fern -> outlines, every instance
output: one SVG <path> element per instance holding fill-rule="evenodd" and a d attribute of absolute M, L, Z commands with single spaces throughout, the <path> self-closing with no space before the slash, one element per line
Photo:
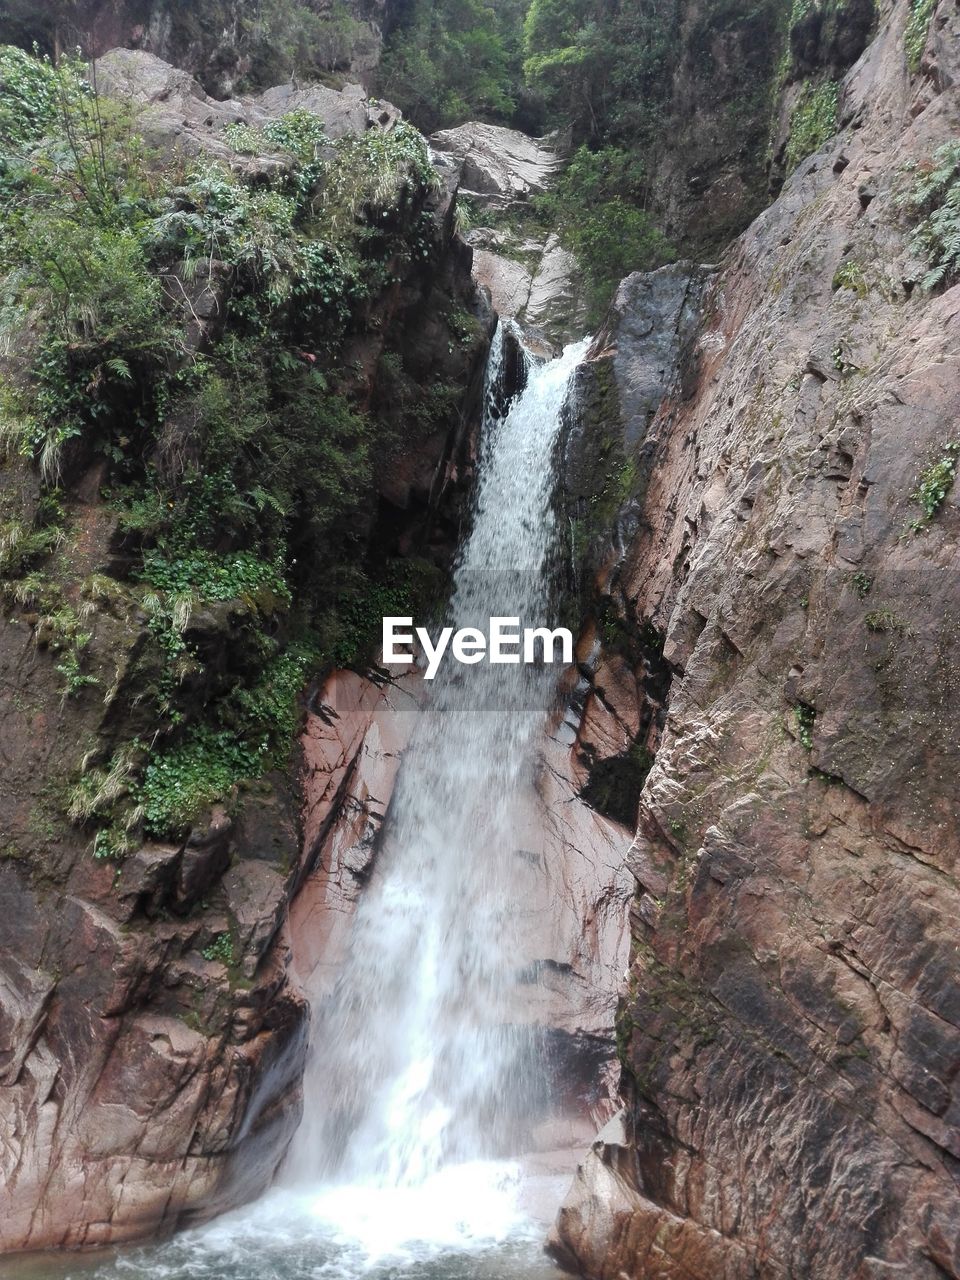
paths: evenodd
<path fill-rule="evenodd" d="M 920 69 L 923 52 L 926 44 L 930 22 L 935 6 L 935 0 L 912 0 L 904 41 L 908 65 L 912 75 Z"/>
<path fill-rule="evenodd" d="M 917 178 L 905 201 L 912 214 L 920 219 L 911 239 L 911 250 L 927 263 L 928 268 L 920 281 L 924 289 L 930 290 L 960 277 L 960 139 L 944 145 L 935 152 L 932 167 Z"/>
<path fill-rule="evenodd" d="M 117 377 L 124 381 L 132 381 L 132 373 L 128 361 L 119 357 L 114 357 L 109 359 L 105 362 L 106 368 Z"/>

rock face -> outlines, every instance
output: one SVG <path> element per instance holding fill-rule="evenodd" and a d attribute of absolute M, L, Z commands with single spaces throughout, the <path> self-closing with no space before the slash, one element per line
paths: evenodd
<path fill-rule="evenodd" d="M 589 1277 L 834 1280 L 960 1276 L 959 1106 L 960 966 L 957 959 L 958 749 L 951 708 L 960 671 L 957 559 L 960 516 L 955 488 L 927 524 L 914 495 L 922 471 L 950 453 L 960 409 L 960 286 L 929 295 L 917 288 L 902 197 L 912 174 L 960 125 L 954 22 L 942 4 L 934 16 L 919 77 L 909 77 L 902 44 L 907 5 L 884 12 L 877 37 L 841 84 L 839 135 L 799 166 L 778 199 L 733 246 L 705 297 L 701 327 L 679 359 L 674 386 L 650 418 L 634 387 L 646 377 L 634 285 L 621 295 L 595 361 L 610 384 L 609 431 L 643 442 L 622 508 L 634 530 L 607 584 L 620 623 L 660 647 L 666 679 L 630 862 L 636 877 L 631 964 L 618 1018 L 625 1111 L 588 1154 L 555 1230 L 557 1256 Z"/>
<path fill-rule="evenodd" d="M 517 232 L 510 220 L 528 211 L 529 199 L 546 191 L 563 164 L 553 138 L 533 139 L 518 131 L 479 122 L 470 122 L 462 126 L 438 132 L 429 139 L 443 169 L 455 173 L 459 199 L 475 225 L 464 236 L 473 251 L 474 278 L 489 294 L 494 310 L 561 341 L 583 333 L 582 285 L 574 257 L 562 247 L 556 235 L 545 230 Z"/>
<path fill-rule="evenodd" d="M 388 129 L 399 114 L 388 104 L 367 99 L 360 85 L 352 84 L 339 91 L 317 84 L 301 90 L 290 84 L 273 87 L 260 96 L 214 100 L 190 74 L 143 50 L 116 48 L 102 56 L 97 63 L 98 84 L 107 93 L 134 104 L 138 110 L 138 126 L 147 142 L 165 152 L 177 151 L 188 156 L 203 154 L 240 169 L 269 173 L 281 163 L 278 157 L 240 157 L 223 137 L 224 127 L 238 123 L 256 127 L 287 113 L 300 109 L 319 116 L 331 141 L 377 126 Z"/>
<path fill-rule="evenodd" d="M 360 79 L 377 66 L 383 42 L 383 31 L 393 15 L 394 0 L 306 0 L 299 13 L 287 11 L 283 5 L 242 0 L 195 0 L 187 5 L 168 0 L 53 0 L 39 12 L 29 12 L 28 6 L 11 6 L 12 12 L 0 14 L 0 38 L 30 47 L 37 39 L 47 52 L 80 47 L 88 57 L 98 57 L 119 45 L 153 54 L 199 78 L 206 90 L 220 98 L 229 98 L 239 87 L 272 84 L 305 62 L 311 72 L 347 73 Z"/>
<path fill-rule="evenodd" d="M 97 611 L 88 653 L 101 687 L 65 703 L 52 656 L 34 630 L 36 616 L 5 603 L 0 632 L 0 1182 L 0 1251 L 109 1244 L 169 1231 L 252 1199 L 270 1184 L 299 1119 L 309 1011 L 291 965 L 289 906 L 325 851 L 321 830 L 346 843 L 346 787 L 328 796 L 336 817 L 324 815 L 313 791 L 303 812 L 297 755 L 289 777 L 271 776 L 251 785 L 180 844 L 147 844 L 120 863 L 92 857 L 89 834 L 68 823 L 63 809 L 86 752 L 107 751 L 130 730 L 156 733 L 155 713 L 123 699 L 103 701 L 104 687 L 142 689 L 143 619 L 104 605 Z M 399 269 L 386 296 L 370 299 L 372 324 L 355 332 L 344 358 L 356 380 L 347 389 L 391 438 L 404 441 L 405 470 L 400 475 L 385 444 L 377 461 L 377 507 L 385 513 L 384 546 L 439 525 L 432 548 L 440 559 L 456 536 L 456 490 L 469 468 L 472 386 L 486 350 L 487 322 L 467 313 L 476 301 L 468 249 L 452 240 L 453 203 L 447 190 L 432 205 L 443 247 L 432 264 Z M 257 122 L 300 105 L 324 115 L 331 138 L 352 128 L 391 127 L 393 112 L 353 91 L 276 89 L 254 100 L 214 104 L 191 78 L 144 52 L 116 51 L 101 61 L 101 88 L 132 98 L 155 145 L 217 155 L 225 150 L 217 132 L 230 118 Z M 74 579 L 65 583 L 70 601 L 82 607 L 80 578 L 116 570 L 116 516 L 99 498 L 103 471 L 94 467 L 69 492 Z M 408 397 L 439 378 L 457 395 L 453 424 L 438 413 L 427 432 L 410 425 L 379 360 L 388 339 L 401 355 Z M 218 311 L 216 265 L 193 279 L 196 327 L 184 336 L 194 350 L 208 339 Z M 221 645 L 230 634 L 229 607 L 199 609 L 191 623 Z M 35 499 L 36 480 L 26 467 L 4 466 L 0 486 L 24 486 L 23 501 Z M 454 311 L 471 319 L 467 335 L 455 343 L 442 319 Z M 302 754 L 308 780 L 319 768 L 311 729 Z M 120 660 L 115 672 L 102 657 L 107 639 Z M 271 167 L 283 158 L 266 156 L 249 162 Z"/>

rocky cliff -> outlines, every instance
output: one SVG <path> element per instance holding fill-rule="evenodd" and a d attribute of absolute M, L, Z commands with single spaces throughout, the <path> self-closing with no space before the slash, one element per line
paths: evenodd
<path fill-rule="evenodd" d="M 621 536 L 603 544 L 600 605 L 613 612 L 614 629 L 663 659 L 653 703 L 638 828 L 628 859 L 636 881 L 630 966 L 618 1016 L 624 1111 L 595 1141 L 559 1219 L 553 1243 L 559 1258 L 588 1277 L 766 1278 L 939 1277 L 960 1275 L 958 1076 L 960 1060 L 960 972 L 957 961 L 958 748 L 952 709 L 959 675 L 957 574 L 960 512 L 952 485 L 960 393 L 960 286 L 920 287 L 931 263 L 915 235 L 917 182 L 943 159 L 959 128 L 957 13 L 942 2 L 927 20 L 902 2 L 879 10 L 875 37 L 836 88 L 837 133 L 796 166 L 775 203 L 729 248 L 716 275 L 626 280 L 595 349 L 587 407 L 630 469 L 614 504 Z M 676 325 L 678 288 L 703 299 L 685 340 L 666 353 L 651 348 L 651 331 Z M 664 355 L 676 357 L 664 398 L 637 397 Z"/>
<path fill-rule="evenodd" d="M 556 1227 L 556 1255 L 589 1278 L 958 1277 L 958 971 L 955 940 L 957 601 L 957 252 L 940 232 L 915 233 L 960 169 L 941 149 L 959 134 L 957 15 L 949 6 L 815 3 L 748 15 L 692 1 L 681 7 L 664 92 L 657 212 L 682 243 L 716 248 L 782 185 L 780 195 L 714 265 L 679 264 L 625 280 L 582 372 L 559 458 L 570 620 L 582 634 L 517 847 L 536 869 L 547 928 L 532 932 L 522 960 L 567 1093 L 537 1135 L 543 1149 L 605 1121 Z M 18 452 L 2 475 L 4 581 L 0 925 L 1 1248 L 99 1244 L 170 1229 L 256 1195 L 271 1179 L 297 1121 L 307 1032 L 303 985 L 320 998 L 333 980 L 352 908 L 373 864 L 396 770 L 421 696 L 416 680 L 393 682 L 342 647 L 315 665 L 296 757 L 252 782 L 228 776 L 220 803 L 162 838 L 144 836 L 131 776 L 154 754 L 169 763 L 168 792 L 197 784 L 177 746 L 206 709 L 265 692 L 250 673 L 289 642 L 293 620 L 261 582 L 190 606 L 180 628 L 158 628 L 136 558 L 148 491 L 131 510 L 125 486 L 142 461 L 187 467 L 203 435 L 240 407 L 212 378 L 203 405 L 178 390 L 157 441 L 136 435 L 148 406 L 122 398 L 102 455 L 69 446 L 61 485 L 48 486 Z M 509 217 L 557 171 L 554 145 L 475 123 L 434 137 L 437 188 L 420 181 L 386 219 L 395 240 L 364 224 L 358 260 L 372 241 L 383 257 L 336 344 L 313 341 L 305 305 L 249 370 L 244 384 L 278 379 L 282 411 L 300 408 L 301 377 L 316 372 L 348 425 L 361 413 L 375 428 L 370 488 L 339 517 L 348 539 L 304 556 L 325 487 L 298 497 L 289 570 L 300 593 L 385 564 L 393 570 L 351 595 L 340 630 L 355 631 L 409 600 L 409 566 L 443 580 L 471 470 L 477 378 L 492 317 L 471 283 L 470 268 L 500 311 L 538 326 L 544 344 L 578 328 L 576 266 L 554 240 Z M 299 113 L 323 120 L 324 137 L 309 161 L 336 165 L 338 141 L 391 136 L 397 113 L 354 88 L 295 85 L 219 101 L 146 50 L 175 55 L 220 96 L 263 76 L 246 10 L 145 5 L 87 5 L 94 42 L 138 44 L 103 61 L 101 84 L 139 110 L 138 127 L 164 164 L 220 166 L 260 211 L 297 184 L 288 150 L 263 147 L 264 130 Z M 214 360 L 228 326 L 251 321 L 237 266 L 212 255 L 189 270 L 165 261 L 163 314 L 178 321 L 177 350 Z M 194 232 L 225 192 L 173 187 L 161 215 Z M 139 837 L 121 856 L 99 838 L 115 808 Z M 350 21 L 381 24 L 384 5 L 348 6 Z M 83 391 L 99 407 L 109 372 L 97 365 Z M 453 233 L 458 195 L 472 213 L 466 244 Z M 932 252 L 954 257 L 926 286 Z"/>
<path fill-rule="evenodd" d="M 255 782 L 220 781 L 224 803 L 171 828 L 168 839 L 144 834 L 144 807 L 138 810 L 139 835 L 122 853 L 97 843 L 98 807 L 132 795 L 136 735 L 146 734 L 155 753 L 225 691 L 246 685 L 252 659 L 288 642 L 295 621 L 266 596 L 236 583 L 187 609 L 180 640 L 161 653 L 136 566 L 141 554 L 122 527 L 116 485 L 148 464 L 149 487 L 161 482 L 156 440 L 141 434 L 148 410 L 113 401 L 102 378 L 84 389 L 104 421 L 117 406 L 122 426 L 108 457 L 87 446 L 62 457 L 56 486 L 9 446 L 0 476 L 2 539 L 0 875 L 0 1250 L 104 1244 L 164 1231 L 253 1197 L 269 1184 L 298 1121 L 308 1010 L 290 967 L 289 905 L 320 853 L 310 809 L 302 816 L 298 755 Z M 414 202 L 400 218 L 400 255 L 391 254 L 333 351 L 302 351 L 311 329 L 304 294 L 291 332 L 275 314 L 270 368 L 301 381 L 312 404 L 351 404 L 377 427 L 370 488 L 362 488 L 340 564 L 359 574 L 366 548 L 377 546 L 378 561 L 414 546 L 441 567 L 456 541 L 458 479 L 470 471 L 471 398 L 491 322 L 471 283 L 469 250 L 452 237 L 454 185 L 414 183 Z M 387 145 L 397 127 L 396 113 L 359 91 L 280 87 L 261 97 L 216 104 L 188 76 L 142 51 L 121 50 L 100 61 L 99 86 L 134 108 L 154 165 L 175 164 L 183 181 L 197 162 L 238 199 L 294 172 L 290 151 L 263 152 L 261 131 L 275 121 L 322 121 L 324 156 L 356 137 Z M 168 261 L 161 323 L 177 325 L 176 356 L 204 377 L 238 323 L 239 269 L 211 256 L 201 270 L 188 272 Z M 3 366 L 7 389 L 35 385 L 34 349 L 22 333 Z M 213 420 L 195 408 L 181 422 L 180 449 L 200 448 Z M 23 531 L 43 527 L 50 501 L 57 507 L 58 536 L 24 544 Z M 336 576 L 323 544 L 303 566 L 318 579 Z M 313 520 L 325 499 L 316 472 L 303 499 Z M 242 656 L 235 640 L 255 618 L 264 627 Z M 261 149 L 231 145 L 228 124 L 260 139 Z M 229 516 L 217 505 L 215 547 L 227 547 Z M 291 689 L 260 687 L 282 704 L 306 677 L 302 668 Z M 170 794 L 182 795 L 190 774 L 177 765 Z M 406 252 L 411 222 L 419 229 L 418 253 Z M 88 251 L 96 265 L 99 224 L 93 222 Z M 168 495 L 171 508 L 182 498 L 183 471 Z M 162 422 L 171 431 L 175 413 L 166 399 Z M 235 540 L 228 558 L 251 564 Z M 6 399 L 5 429 L 20 401 Z M 180 189 L 159 215 L 176 214 Z M 34 311 L 34 343 L 47 336 Z M 314 419 L 311 439 L 332 428 Z M 239 742 L 236 723 L 221 741 Z"/>
<path fill-rule="evenodd" d="M 371 71 L 379 61 L 385 25 L 390 21 L 391 0 L 243 0 L 239 3 L 217 0 L 184 3 L 180 0 L 55 0 L 39 8 L 22 0 L 6 0 L 0 7 L 0 42 L 18 43 L 28 49 L 37 40 L 45 52 L 55 53 L 80 48 L 86 56 L 97 57 L 117 47 L 139 49 L 152 54 L 199 78 L 205 89 L 222 99 L 244 88 L 271 86 L 295 72 L 312 76 L 348 73 L 354 80 Z"/>

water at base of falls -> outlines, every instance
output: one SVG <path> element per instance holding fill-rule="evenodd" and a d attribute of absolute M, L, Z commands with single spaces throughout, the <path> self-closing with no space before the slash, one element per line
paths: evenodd
<path fill-rule="evenodd" d="M 160 1245 L 121 1251 L 93 1260 L 40 1259 L 18 1263 L 17 1280 L 406 1280 L 547 1280 L 560 1275 L 543 1254 L 542 1242 L 570 1175 L 540 1175 L 539 1211 L 528 1204 L 533 1182 L 513 1160 L 524 1152 L 545 1092 L 537 1031 L 524 1024 L 522 1007 L 531 979 L 519 972 L 531 867 L 518 843 L 518 805 L 532 786 L 538 739 L 545 726 L 559 668 L 485 665 L 451 670 L 437 680 L 402 764 L 372 880 L 359 901 L 350 950 L 332 996 L 314 1004 L 311 1056 L 304 1082 L 304 1117 L 278 1188 L 258 1203 Z M 520 626 L 552 626 L 550 580 L 555 550 L 553 460 L 570 379 L 587 346 L 584 341 L 547 364 L 530 363 L 527 385 L 507 407 L 497 380 L 502 365 L 503 331 L 492 348 L 473 524 L 457 562 L 449 622 L 484 629 L 491 616 L 520 616 Z"/>
<path fill-rule="evenodd" d="M 100 1251 L 94 1255 L 41 1255 L 0 1263 L 0 1275 L 7 1280 L 562 1280 L 563 1275 L 542 1252 L 545 1224 L 520 1206 L 520 1168 L 506 1163 L 478 1162 L 449 1168 L 415 1188 L 334 1187 L 272 1192 L 257 1203 L 158 1245 Z M 551 1178 L 540 1189 L 545 1203 L 558 1201 L 568 1180 Z"/>

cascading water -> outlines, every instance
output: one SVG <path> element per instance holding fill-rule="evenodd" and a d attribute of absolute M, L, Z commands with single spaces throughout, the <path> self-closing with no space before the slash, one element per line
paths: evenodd
<path fill-rule="evenodd" d="M 513 807 L 523 785 L 532 783 L 533 738 L 542 731 L 555 680 L 548 666 L 483 664 L 442 666 L 400 772 L 375 876 L 359 905 L 350 952 L 329 1006 L 317 1020 L 305 1090 L 305 1114 L 290 1165 L 300 1177 L 325 1177 L 390 1186 L 413 1186 L 451 1163 L 521 1150 L 523 1117 L 530 1115 L 543 1073 L 536 1069 L 536 1037 L 511 1022 L 522 911 Z M 526 385 L 503 413 L 501 393 L 504 333 L 496 333 L 489 362 L 473 527 L 458 557 L 448 623 L 486 629 L 491 616 L 519 617 L 521 628 L 549 623 L 551 558 L 555 543 L 552 463 L 568 382 L 587 344 L 569 347 L 560 359 L 542 365 L 528 360 Z"/>
<path fill-rule="evenodd" d="M 558 1274 L 539 1252 L 540 1231 L 515 1206 L 516 1168 L 501 1157 L 521 1155 L 543 1077 L 535 1033 L 519 1017 L 528 994 L 517 971 L 525 920 L 523 851 L 517 848 L 515 820 L 522 797 L 533 782 L 537 737 L 544 728 L 555 685 L 555 667 L 483 664 L 442 666 L 400 771 L 373 878 L 358 906 L 349 954 L 332 997 L 316 1008 L 301 1124 L 279 1188 L 253 1206 L 162 1245 L 135 1251 L 84 1273 L 99 1280 L 301 1280 L 306 1276 L 337 1280 L 387 1280 L 400 1274 L 414 1280 L 547 1280 Z M 587 348 L 586 339 L 547 364 L 528 358 L 526 387 L 505 407 L 501 390 L 505 332 L 499 329 L 491 348 L 472 529 L 459 555 L 448 622 L 487 629 L 492 616 L 519 617 L 521 627 L 550 625 L 550 572 L 555 544 L 553 461 L 571 374 Z M 81 1275 L 75 1264 L 22 1273 L 24 1280 Z"/>

